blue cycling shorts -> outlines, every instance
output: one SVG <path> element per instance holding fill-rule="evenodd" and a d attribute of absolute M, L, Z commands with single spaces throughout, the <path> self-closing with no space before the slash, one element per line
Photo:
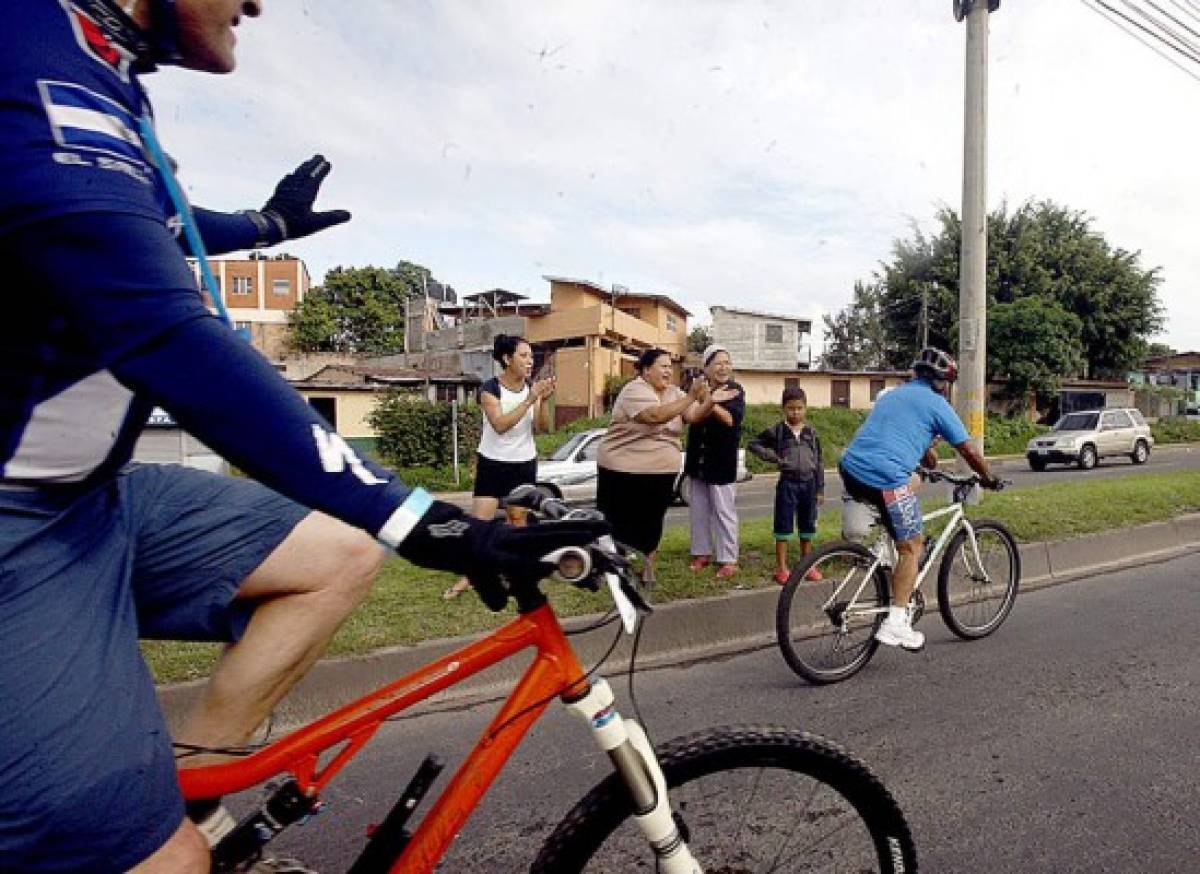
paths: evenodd
<path fill-rule="evenodd" d="M 159 848 L 181 824 L 183 812 L 170 736 L 156 700 L 153 681 L 139 651 L 138 637 L 223 641 L 238 640 L 251 617 L 254 605 L 234 599 L 239 585 L 284 539 L 309 511 L 256 483 L 175 466 L 134 465 L 107 482 L 86 491 L 64 487 L 22 491 L 0 488 L 0 715 L 0 872 L 124 872 Z"/>

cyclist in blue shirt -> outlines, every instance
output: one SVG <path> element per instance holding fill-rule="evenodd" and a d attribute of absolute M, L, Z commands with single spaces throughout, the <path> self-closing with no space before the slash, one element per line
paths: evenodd
<path fill-rule="evenodd" d="M 230 251 L 295 239 L 348 220 L 346 212 L 315 213 L 313 203 L 330 164 L 317 155 L 283 180 L 262 210 L 223 214 L 188 207 L 156 140 L 152 110 L 139 78 L 163 62 L 220 74 L 234 69 L 234 29 L 263 4 L 241 0 L 21 0 L 0 34 L 0 259 L 8 269 L 0 344 L 0 774 L 0 870 L 22 872 L 205 872 L 210 867 L 207 840 L 184 813 L 171 741 L 137 645 L 140 636 L 229 642 L 179 740 L 206 750 L 240 745 L 320 654 L 341 621 L 364 597 L 388 548 L 418 564 L 465 575 L 492 609 L 504 607 L 513 581 L 541 575 L 537 558 L 558 546 L 589 541 L 603 528 L 583 523 L 517 529 L 471 518 L 356 454 L 267 363 L 207 309 L 184 255 Z M 233 479 L 178 467 L 128 464 L 135 439 L 155 405 L 254 479 Z M 190 813 L 211 821 L 214 804 Z"/>
<path fill-rule="evenodd" d="M 907 608 L 914 588 L 923 541 L 921 508 L 916 493 L 917 479 L 913 473 L 920 462 L 929 468 L 938 465 L 933 446 L 938 438 L 946 440 L 981 478 L 983 487 L 994 488 L 999 485 L 983 457 L 973 446 L 966 428 L 943 395 L 957 376 L 957 365 L 949 355 L 932 347 L 923 349 L 912 364 L 914 379 L 879 396 L 873 409 L 844 452 L 838 468 L 844 484 L 843 535 L 858 541 L 866 536 L 870 518 L 863 505 L 876 509 L 897 547 L 898 557 L 892 573 L 891 606 L 875 637 L 882 643 L 918 652 L 924 645 L 924 634 L 912 628 Z"/>

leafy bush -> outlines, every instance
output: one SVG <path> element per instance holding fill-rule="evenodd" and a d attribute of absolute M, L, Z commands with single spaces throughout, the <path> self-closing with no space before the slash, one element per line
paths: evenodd
<path fill-rule="evenodd" d="M 371 414 L 369 420 L 377 435 L 376 451 L 385 463 L 396 468 L 441 467 L 452 465 L 454 452 L 451 439 L 453 405 L 442 402 L 432 403 L 397 391 L 388 393 Z M 482 409 L 474 404 L 458 407 L 458 450 L 460 463 L 466 463 L 472 458 L 478 445 L 482 418 Z"/>
<path fill-rule="evenodd" d="M 989 455 L 1023 454 L 1028 441 L 1038 434 L 1048 431 L 1048 426 L 1039 425 L 1021 417 L 1012 418 L 988 416 L 985 427 L 985 451 Z"/>
<path fill-rule="evenodd" d="M 1152 434 L 1156 442 L 1164 444 L 1190 442 L 1200 442 L 1200 422 L 1189 420 L 1183 417 L 1172 417 L 1161 419 L 1151 426 Z"/>

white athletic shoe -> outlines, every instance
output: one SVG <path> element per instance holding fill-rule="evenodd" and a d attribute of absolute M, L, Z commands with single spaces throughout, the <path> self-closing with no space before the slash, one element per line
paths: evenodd
<path fill-rule="evenodd" d="M 878 642 L 891 646 L 898 646 L 906 650 L 914 652 L 921 650 L 925 643 L 925 637 L 923 633 L 913 629 L 907 618 L 898 620 L 889 615 L 880 626 L 875 634 L 875 638 Z"/>

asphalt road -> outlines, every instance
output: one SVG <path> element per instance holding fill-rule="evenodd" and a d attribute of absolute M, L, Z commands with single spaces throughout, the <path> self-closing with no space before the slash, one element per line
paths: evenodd
<path fill-rule="evenodd" d="M 1104 459 L 1098 467 L 1088 471 L 1066 466 L 1052 466 L 1039 473 L 1032 472 L 1023 458 L 1009 458 L 995 462 L 993 466 L 1001 477 L 1012 481 L 1013 488 L 1059 481 L 1075 482 L 1086 479 L 1103 479 L 1153 473 L 1157 474 L 1185 470 L 1200 469 L 1200 447 L 1184 446 L 1156 447 L 1146 465 L 1135 466 L 1128 459 Z M 776 477 L 757 475 L 748 481 L 738 485 L 737 504 L 740 517 L 746 519 L 772 515 Z M 840 507 L 841 489 L 840 478 L 835 474 L 827 474 L 826 489 L 826 510 Z M 687 507 L 669 509 L 667 516 L 667 524 L 686 524 L 688 520 Z M 953 469 L 948 461 L 942 463 L 949 469 Z"/>
<path fill-rule="evenodd" d="M 1023 594 L 1004 628 L 989 639 L 964 644 L 948 634 L 935 614 L 921 621 L 930 642 L 921 655 L 882 650 L 864 671 L 844 684 L 816 689 L 793 675 L 773 648 L 719 660 L 639 673 L 638 700 L 653 737 L 660 740 L 713 724 L 761 722 L 798 726 L 837 740 L 865 760 L 896 796 L 913 827 L 923 872 L 1036 872 L 1195 872 L 1200 858 L 1200 800 L 1195 776 L 1200 765 L 1200 665 L 1195 628 L 1200 612 L 1200 554 Z M 531 733 L 461 836 L 442 871 L 500 872 L 524 870 L 549 831 L 578 797 L 607 772 L 607 764 L 572 717 L 554 707 Z M 428 751 L 447 757 L 452 768 L 495 710 L 494 702 L 447 712 L 429 712 L 388 725 L 326 793 L 332 810 L 280 839 L 282 846 L 322 871 L 344 871 L 366 824 L 379 818 Z M 620 664 L 608 668 L 623 712 L 630 713 Z"/>

